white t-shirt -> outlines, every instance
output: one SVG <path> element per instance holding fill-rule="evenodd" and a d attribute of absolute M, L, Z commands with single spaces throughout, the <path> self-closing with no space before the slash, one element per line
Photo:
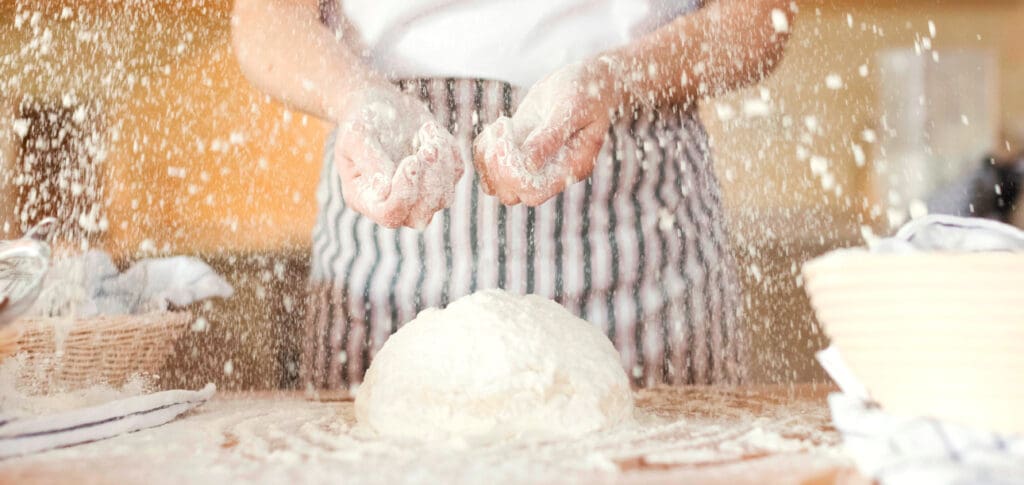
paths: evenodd
<path fill-rule="evenodd" d="M 350 23 L 356 27 L 370 52 L 371 61 L 384 72 L 395 77 L 453 77 L 503 80 L 519 86 L 529 86 L 557 68 L 627 43 L 696 8 L 701 0 L 341 0 L 343 11 Z"/>

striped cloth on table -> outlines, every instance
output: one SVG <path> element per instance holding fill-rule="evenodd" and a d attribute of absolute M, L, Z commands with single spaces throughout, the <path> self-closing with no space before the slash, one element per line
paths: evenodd
<path fill-rule="evenodd" d="M 660 383 L 734 383 L 744 378 L 745 342 L 737 324 L 740 310 L 739 287 L 725 231 L 718 184 L 713 172 L 706 134 L 692 112 L 668 110 L 629 116 L 614 122 L 591 177 L 537 208 L 504 206 L 483 193 L 471 165 L 457 187 L 453 207 L 437 214 L 425 231 L 383 228 L 346 207 L 332 157 L 334 137 L 328 143 L 318 195 L 320 211 L 313 236 L 312 284 L 301 369 L 307 388 L 340 389 L 359 383 L 373 355 L 389 335 L 427 306 L 442 306 L 459 297 L 485 288 L 500 288 L 519 293 L 535 293 L 557 301 L 604 330 L 620 352 L 624 366 L 639 386 Z M 513 111 L 522 93 L 506 83 L 479 80 L 423 79 L 399 82 L 401 88 L 421 98 L 439 121 L 457 137 L 467 161 L 471 160 L 471 142 L 486 124 Z"/>
<path fill-rule="evenodd" d="M 212 384 L 208 384 L 200 391 L 172 390 L 121 399 L 94 406 L 41 416 L 13 418 L 0 417 L 0 459 L 8 458 L 110 438 L 115 436 L 165 424 L 211 399 L 217 388 Z"/>

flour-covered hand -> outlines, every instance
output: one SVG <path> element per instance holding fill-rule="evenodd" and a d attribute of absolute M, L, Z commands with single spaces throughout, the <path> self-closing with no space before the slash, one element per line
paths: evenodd
<path fill-rule="evenodd" d="M 610 125 L 611 113 L 620 102 L 614 93 L 614 79 L 604 62 L 576 63 L 562 68 L 534 85 L 520 104 L 512 118 L 501 117 L 484 130 L 474 143 L 474 161 L 486 193 L 496 196 L 503 204 L 510 205 L 521 203 L 531 206 L 539 205 L 560 193 L 568 186 L 589 176 L 603 144 Z"/>
<path fill-rule="evenodd" d="M 362 90 L 351 99 L 346 100 L 338 124 L 338 139 L 334 149 L 335 161 L 341 180 L 343 197 L 350 207 L 383 226 L 393 228 L 405 226 L 420 229 L 429 223 L 436 212 L 450 206 L 456 185 L 464 171 L 464 162 L 454 137 L 437 123 L 423 104 L 413 97 L 385 85 Z"/>

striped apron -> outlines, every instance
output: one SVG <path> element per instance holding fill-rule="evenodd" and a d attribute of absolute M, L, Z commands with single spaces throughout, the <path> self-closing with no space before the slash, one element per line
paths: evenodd
<path fill-rule="evenodd" d="M 423 231 L 383 228 L 345 206 L 340 181 L 333 159 L 334 134 L 328 142 L 317 198 L 320 210 L 313 235 L 311 280 L 300 370 L 307 389 L 344 389 L 358 384 L 372 359 L 387 337 L 425 308 L 439 306 L 480 289 L 501 288 L 517 293 L 534 293 L 552 299 L 605 331 L 620 353 L 622 364 L 636 385 L 738 383 L 745 377 L 746 341 L 739 323 L 741 308 L 739 286 L 724 227 L 719 187 L 714 175 L 706 135 L 693 111 L 669 109 L 623 117 L 612 124 L 591 177 L 538 207 L 505 206 L 483 193 L 471 162 L 458 185 L 452 208 L 439 212 Z M 398 82 L 401 88 L 419 97 L 461 145 L 465 160 L 470 161 L 473 137 L 500 115 L 511 115 L 523 92 L 502 82 L 461 79 L 417 79 Z"/>

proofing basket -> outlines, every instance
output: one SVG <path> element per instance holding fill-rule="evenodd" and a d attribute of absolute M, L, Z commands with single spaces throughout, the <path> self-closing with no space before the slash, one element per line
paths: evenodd
<path fill-rule="evenodd" d="M 940 253 L 873 254 L 863 250 L 840 250 L 811 261 L 803 267 L 804 283 L 818 318 L 852 372 L 886 411 L 911 416 L 930 416 L 983 429 L 1024 433 L 1024 255 L 1003 253 L 944 254 Z"/>
<path fill-rule="evenodd" d="M 16 323 L 19 333 L 16 341 L 15 356 L 22 360 L 19 376 L 19 386 L 35 392 L 46 392 L 50 390 L 74 390 L 101 383 L 119 387 L 134 375 L 155 376 L 173 351 L 176 342 L 188 328 L 193 319 L 189 312 L 155 312 L 141 315 L 105 316 L 77 319 L 43 317 L 23 318 Z"/>

